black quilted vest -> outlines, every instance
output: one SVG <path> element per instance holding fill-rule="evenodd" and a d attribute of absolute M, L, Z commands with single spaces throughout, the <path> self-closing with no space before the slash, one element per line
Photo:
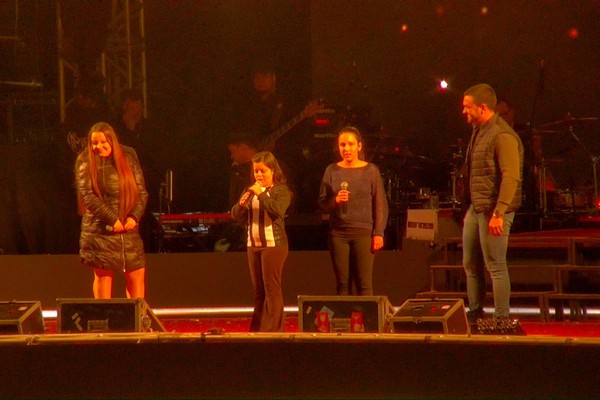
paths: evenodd
<path fill-rule="evenodd" d="M 509 125 L 501 118 L 496 113 L 486 124 L 482 126 L 480 131 L 469 145 L 467 152 L 467 160 L 470 160 L 470 167 L 466 170 L 470 174 L 469 181 L 469 188 L 470 202 L 473 206 L 476 213 L 487 212 L 494 208 L 497 202 L 500 186 L 501 175 L 500 171 L 500 167 L 494 153 L 495 143 L 499 134 L 508 133 L 514 136 L 517 140 L 519 144 L 520 172 L 520 176 L 522 176 L 523 163 L 524 159 L 524 150 L 523 145 L 519 137 Z M 522 200 L 522 191 L 521 182 L 519 182 L 517 189 L 509 207 L 505 212 L 511 212 L 516 210 L 520 207 Z"/>

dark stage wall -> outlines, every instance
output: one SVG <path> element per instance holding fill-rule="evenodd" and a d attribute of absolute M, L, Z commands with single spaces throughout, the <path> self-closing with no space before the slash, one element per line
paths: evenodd
<path fill-rule="evenodd" d="M 408 192 L 424 187 L 448 190 L 450 146 L 469 136 L 469 128 L 461 115 L 461 99 L 464 88 L 481 81 L 489 82 L 515 105 L 517 124 L 531 123 L 536 127 L 561 120 L 570 112 L 576 117 L 599 117 L 600 102 L 600 31 L 598 2 L 583 0 L 560 2 L 512 0 L 486 2 L 486 7 L 478 0 L 454 2 L 346 1 L 267 0 L 263 1 L 159 1 L 145 2 L 148 105 L 151 125 L 168 138 L 170 149 L 157 148 L 166 165 L 148 167 L 174 169 L 175 180 L 173 212 L 227 211 L 227 173 L 230 163 L 226 143 L 231 126 L 251 91 L 250 73 L 256 59 L 269 58 L 277 63 L 279 89 L 299 111 L 312 98 L 323 98 L 336 112 L 331 130 L 343 122 L 357 125 L 368 134 L 366 152 L 390 143 L 407 146 L 412 154 L 433 159 L 436 163 L 421 165 L 415 157 L 408 162 L 384 155 L 382 162 L 404 182 L 412 182 Z M 3 156 L 0 160 L 0 223 L 0 251 L 15 254 L 69 253 L 78 251 L 74 196 L 70 187 L 73 155 L 57 154 L 57 149 L 67 146 L 58 125 L 57 101 L 42 109 L 17 104 L 13 110 L 15 138 L 8 138 L 8 110 L 0 108 L 0 143 Z M 43 88 L 0 85 L 2 98 L 56 96 L 58 84 L 54 2 L 20 2 L 19 24 L 15 24 L 14 2 L 4 2 L 0 16 L 0 36 L 11 36 L 16 25 L 23 41 L 0 41 L 0 81 L 43 82 Z M 600 154 L 599 123 L 575 125 L 578 141 L 561 125 L 542 135 L 542 149 L 560 189 L 591 185 L 591 157 Z M 88 69 L 95 67 L 107 37 L 110 2 L 62 1 L 68 57 Z M 296 173 L 306 179 L 298 196 L 307 199 L 306 207 L 314 206 L 314 195 L 326 164 L 332 160 L 331 141 L 305 132 L 296 149 L 301 161 L 293 164 Z M 451 84 L 447 91 L 439 92 L 437 82 L 444 77 Z M 40 151 L 39 140 L 47 147 Z"/>
<path fill-rule="evenodd" d="M 149 254 L 147 272 L 147 300 L 152 308 L 252 306 L 253 302 L 251 285 L 245 252 L 224 253 L 179 253 Z M 19 256 L 8 255 L 0 257 L 0 300 L 41 300 L 43 309 L 55 309 L 57 298 L 92 298 L 91 286 L 93 277 L 91 269 L 79 263 L 78 255 L 29 255 Z M 429 243 L 406 240 L 402 251 L 384 251 L 377 254 L 375 260 L 374 285 L 376 294 L 388 296 L 394 305 L 399 306 L 405 299 L 426 288 L 428 280 L 428 265 L 441 255 L 439 249 L 431 250 Z M 285 305 L 296 306 L 298 295 L 335 295 L 335 280 L 328 253 L 324 251 L 298 251 L 290 253 L 285 268 L 283 278 Z M 119 273 L 115 282 L 114 297 L 125 297 L 123 277 Z"/>

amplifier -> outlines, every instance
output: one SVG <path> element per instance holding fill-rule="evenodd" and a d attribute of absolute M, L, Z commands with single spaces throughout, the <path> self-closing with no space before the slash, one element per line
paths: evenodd
<path fill-rule="evenodd" d="M 45 328 L 40 301 L 6 301 L 0 303 L 0 334 L 22 334 L 45 333 Z"/>
<path fill-rule="evenodd" d="M 387 317 L 393 313 L 393 308 L 386 296 L 313 296 L 299 295 L 298 300 L 299 331 L 304 332 L 368 332 L 381 333 L 388 332 Z"/>
<path fill-rule="evenodd" d="M 57 299 L 57 333 L 113 332 L 140 332 L 165 331 L 162 324 L 154 314 L 144 299 L 123 299 L 119 298 L 109 299 L 64 299 Z"/>
<path fill-rule="evenodd" d="M 470 334 L 470 327 L 468 323 L 462 299 L 408 299 L 389 320 L 393 333 L 429 333 L 452 334 Z"/>

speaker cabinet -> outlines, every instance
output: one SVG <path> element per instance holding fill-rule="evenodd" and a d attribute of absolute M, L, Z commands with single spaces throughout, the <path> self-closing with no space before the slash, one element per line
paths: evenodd
<path fill-rule="evenodd" d="M 124 299 L 116 298 L 114 299 L 57 299 L 57 332 L 64 333 L 107 332 L 141 332 L 166 331 L 144 299 Z"/>
<path fill-rule="evenodd" d="M 45 329 L 41 306 L 41 302 L 37 301 L 6 301 L 0 303 L 0 334 L 28 334 L 45 333 Z"/>
<path fill-rule="evenodd" d="M 429 333 L 452 334 L 470 334 L 470 330 L 465 311 L 463 299 L 408 299 L 389 320 L 393 333 Z"/>
<path fill-rule="evenodd" d="M 299 331 L 304 332 L 371 332 L 380 333 L 389 332 L 387 317 L 393 313 L 393 309 L 386 296 L 309 296 L 299 295 L 298 299 Z"/>

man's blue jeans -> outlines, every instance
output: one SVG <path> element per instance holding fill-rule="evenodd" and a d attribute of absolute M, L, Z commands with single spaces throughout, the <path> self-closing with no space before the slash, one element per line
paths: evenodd
<path fill-rule="evenodd" d="M 467 291 L 470 311 L 483 310 L 486 290 L 485 273 L 486 268 L 490 273 L 494 297 L 495 317 L 508 317 L 510 308 L 510 297 L 511 287 L 506 258 L 509 234 L 513 221 L 515 213 L 508 213 L 503 216 L 504 232 L 501 236 L 492 236 L 488 230 L 488 224 L 491 216 L 486 213 L 475 213 L 471 205 L 465 215 L 462 238 L 463 246 L 463 263 L 467 280 Z"/>

